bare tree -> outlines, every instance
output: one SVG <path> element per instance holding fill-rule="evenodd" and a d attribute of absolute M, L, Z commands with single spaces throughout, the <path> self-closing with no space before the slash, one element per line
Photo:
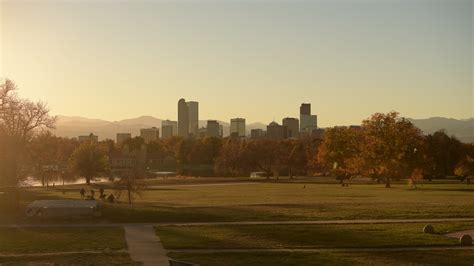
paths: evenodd
<path fill-rule="evenodd" d="M 142 191 L 146 190 L 147 184 L 145 180 L 146 173 L 140 167 L 136 166 L 124 171 L 119 175 L 120 179 L 116 183 L 116 187 L 118 191 L 117 196 L 119 199 L 122 195 L 124 191 L 127 195 L 129 205 L 132 205 L 132 201 L 135 195 L 141 196 Z"/>
<path fill-rule="evenodd" d="M 20 98 L 17 94 L 17 87 L 13 81 L 7 79 L 2 83 L 0 83 L 0 185 L 13 187 L 17 186 L 20 177 L 21 159 L 25 153 L 25 144 L 29 142 L 35 134 L 41 131 L 54 128 L 56 118 L 49 115 L 49 110 L 46 104 L 42 102 L 32 102 L 26 99 Z"/>

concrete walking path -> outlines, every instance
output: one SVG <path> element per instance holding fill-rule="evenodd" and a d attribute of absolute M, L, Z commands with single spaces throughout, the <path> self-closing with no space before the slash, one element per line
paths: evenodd
<path fill-rule="evenodd" d="M 144 266 L 150 265 L 151 266 L 165 266 L 169 265 L 169 259 L 166 254 L 166 251 L 163 246 L 159 238 L 156 234 L 154 228 L 151 226 L 130 225 L 132 226 L 124 226 L 125 232 L 126 240 L 128 247 L 128 251 L 132 260 L 139 262 L 142 262 Z"/>
<path fill-rule="evenodd" d="M 155 226 L 191 226 L 214 225 L 300 225 L 298 224 L 307 225 L 343 224 L 381 224 L 404 223 L 424 223 L 447 222 L 474 222 L 474 218 L 445 218 L 423 219 L 370 219 L 348 220 L 322 220 L 278 221 L 246 221 L 224 222 L 183 222 L 167 223 L 163 222 L 151 223 L 102 223 L 88 224 L 90 223 L 78 224 L 0 224 L 0 228 L 17 228 L 40 227 L 111 227 L 146 226 L 150 227 Z"/>

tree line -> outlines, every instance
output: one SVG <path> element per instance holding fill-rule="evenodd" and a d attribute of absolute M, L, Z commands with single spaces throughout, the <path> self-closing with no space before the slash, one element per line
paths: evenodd
<path fill-rule="evenodd" d="M 83 176 L 88 184 L 96 176 L 114 176 L 110 159 L 122 152 L 124 148 L 132 151 L 145 148 L 147 156 L 158 158 L 173 157 L 176 161 L 176 171 L 184 175 L 207 176 L 247 176 L 252 172 L 258 171 L 268 178 L 286 175 L 291 178 L 296 175 L 322 175 L 335 176 L 341 181 L 358 176 L 369 177 L 379 182 L 384 182 L 388 188 L 392 180 L 404 178 L 415 180 L 424 178 L 430 179 L 456 175 L 463 179 L 474 174 L 474 145 L 465 144 L 441 131 L 426 136 L 409 121 L 395 112 L 375 114 L 363 121 L 360 127 L 335 127 L 326 129 L 324 139 L 309 138 L 291 139 L 286 140 L 221 138 L 185 139 L 178 137 L 147 143 L 140 137 L 129 139 L 120 147 L 111 140 L 97 142 L 79 142 L 75 139 L 54 136 L 49 131 L 54 128 L 55 118 L 50 116 L 47 106 L 40 102 L 35 103 L 19 97 L 14 83 L 7 79 L 0 87 L 0 187 L 16 187 L 20 181 L 31 175 L 46 185 L 50 179 L 68 180 Z M 132 176 L 145 175 L 148 169 L 146 164 L 136 165 L 128 173 L 127 181 Z"/>

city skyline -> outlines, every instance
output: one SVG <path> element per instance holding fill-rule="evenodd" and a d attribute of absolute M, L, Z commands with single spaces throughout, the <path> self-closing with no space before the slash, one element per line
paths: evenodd
<path fill-rule="evenodd" d="M 313 112 L 319 116 L 318 124 L 323 127 L 356 124 L 376 112 L 398 111 L 404 117 L 423 118 L 440 116 L 462 119 L 473 117 L 472 70 L 472 1 L 464 0 L 402 1 L 375 2 L 368 1 L 304 1 L 295 3 L 270 1 L 263 3 L 206 1 L 198 5 L 191 2 L 58 2 L 27 3 L 20 1 L 4 1 L 0 4 L 1 22 L 0 39 L 0 77 L 13 79 L 20 88 L 19 93 L 24 97 L 47 102 L 55 115 L 78 116 L 111 120 L 118 120 L 145 115 L 176 120 L 175 100 L 183 97 L 202 103 L 199 116 L 227 121 L 235 117 L 245 117 L 249 123 L 258 122 L 268 123 L 272 118 L 299 117 L 295 105 L 305 101 L 313 103 Z M 122 14 L 127 14 L 129 20 L 121 21 Z"/>

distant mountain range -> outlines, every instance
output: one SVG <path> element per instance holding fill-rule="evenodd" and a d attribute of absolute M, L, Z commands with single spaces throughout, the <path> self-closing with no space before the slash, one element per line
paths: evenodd
<path fill-rule="evenodd" d="M 439 130 L 445 130 L 448 135 L 452 135 L 456 137 L 461 141 L 467 143 L 474 142 L 474 118 L 464 119 L 459 120 L 450 118 L 436 117 L 425 119 L 410 119 L 410 121 L 423 131 L 426 134 L 430 134 L 435 132 Z"/>
<path fill-rule="evenodd" d="M 97 119 L 93 119 L 78 117 L 58 116 L 58 121 L 54 133 L 59 136 L 68 137 L 76 137 L 80 135 L 85 135 L 92 133 L 99 136 L 100 140 L 107 139 L 115 139 L 116 133 L 132 133 L 133 137 L 139 135 L 141 128 L 157 127 L 161 129 L 161 124 L 162 120 L 151 116 L 143 116 L 135 118 L 118 121 L 109 121 Z M 430 134 L 440 130 L 445 130 L 449 135 L 453 135 L 464 142 L 474 142 L 474 118 L 460 120 L 440 117 L 434 117 L 426 119 L 409 119 L 426 134 Z M 246 125 L 247 132 L 249 133 L 251 129 L 265 129 L 267 124 L 261 123 L 252 123 Z M 224 131 L 224 136 L 229 135 L 230 125 L 228 122 L 220 121 L 218 122 L 223 125 Z M 199 122 L 200 127 L 205 126 L 207 122 L 203 120 Z"/>
<path fill-rule="evenodd" d="M 150 116 L 145 116 L 117 121 L 110 121 L 80 117 L 58 116 L 58 120 L 56 125 L 56 129 L 52 131 L 57 135 L 64 137 L 76 137 L 80 135 L 87 135 L 91 133 L 98 135 L 100 140 L 107 139 L 116 139 L 116 133 L 130 133 L 134 136 L 140 135 L 140 129 L 145 128 L 156 127 L 161 128 L 161 124 L 163 120 Z M 265 129 L 266 125 L 262 123 L 253 123 L 245 125 L 248 133 L 253 129 L 260 128 Z M 218 121 L 223 126 L 224 136 L 229 135 L 230 129 L 230 123 L 222 121 Z M 199 127 L 205 127 L 207 123 L 207 120 L 201 120 L 199 123 Z"/>

